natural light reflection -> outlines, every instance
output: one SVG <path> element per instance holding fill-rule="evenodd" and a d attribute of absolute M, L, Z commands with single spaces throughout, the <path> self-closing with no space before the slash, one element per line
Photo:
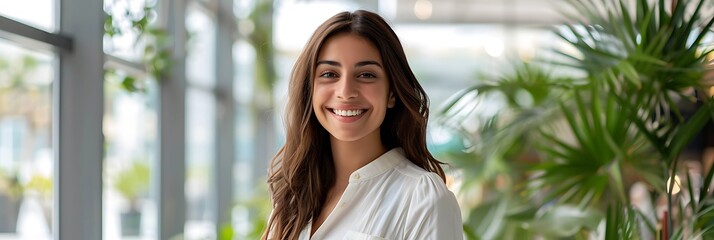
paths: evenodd
<path fill-rule="evenodd" d="M 105 37 L 103 43 L 104 52 L 131 61 L 137 61 L 141 60 L 144 44 L 141 40 L 137 42 L 137 32 L 133 29 L 132 20 L 136 20 L 137 16 L 142 16 L 144 7 L 148 4 L 152 4 L 155 1 L 149 0 L 123 0 L 119 1 L 115 0 L 104 0 L 104 11 L 108 13 L 112 16 L 113 22 L 118 24 L 119 33 L 111 37 Z M 156 18 L 150 18 L 151 22 Z"/>
<path fill-rule="evenodd" d="M 17 47 L 12 43 L 0 39 L 0 239 L 6 237 L 28 239 L 50 239 L 52 230 L 53 184 L 54 160 L 53 156 L 51 115 L 52 111 L 52 88 L 54 65 L 54 56 Z"/>
<path fill-rule="evenodd" d="M 53 32 L 56 30 L 54 5 L 56 1 L 52 0 L 0 0 L 0 15 L 10 18 L 44 30 L 49 32 Z"/>
<path fill-rule="evenodd" d="M 105 168 L 103 202 L 103 229 L 104 239 L 153 239 L 156 233 L 156 224 L 157 204 L 151 197 L 151 180 L 153 164 L 157 162 L 158 152 L 158 91 L 158 86 L 152 81 L 147 82 L 146 93 L 130 93 L 120 87 L 121 80 L 126 74 L 118 70 L 116 74 L 107 76 L 105 80 L 105 113 L 103 121 L 103 130 L 106 147 L 104 166 Z"/>
<path fill-rule="evenodd" d="M 186 160 L 186 180 L 185 184 L 186 208 L 186 221 L 184 229 L 184 238 L 189 239 L 210 239 L 215 238 L 215 211 L 212 207 L 216 199 L 213 189 L 215 172 L 213 168 L 215 164 L 215 135 L 216 99 L 212 90 L 215 86 L 216 80 L 215 72 L 216 42 L 216 22 L 200 4 L 189 3 L 187 7 L 186 28 L 190 36 L 188 43 L 188 55 L 186 59 L 186 75 L 188 86 L 186 104 L 186 135 L 187 139 Z"/>

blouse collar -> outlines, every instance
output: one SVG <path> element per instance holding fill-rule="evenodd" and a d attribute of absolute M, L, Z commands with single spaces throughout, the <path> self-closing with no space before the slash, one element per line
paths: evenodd
<path fill-rule="evenodd" d="M 393 148 L 371 162 L 364 166 L 360 168 L 351 174 L 349 182 L 357 182 L 369 179 L 373 177 L 381 174 L 393 168 L 398 164 L 403 161 L 407 160 L 404 155 L 403 148 Z"/>

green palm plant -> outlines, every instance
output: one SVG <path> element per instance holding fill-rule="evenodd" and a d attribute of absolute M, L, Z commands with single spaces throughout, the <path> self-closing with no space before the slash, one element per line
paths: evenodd
<path fill-rule="evenodd" d="M 571 63 L 591 76 L 591 90 L 602 89 L 610 93 L 605 96 L 617 104 L 626 117 L 617 125 L 634 127 L 638 130 L 622 136 L 630 136 L 647 140 L 642 147 L 652 147 L 657 159 L 648 164 L 655 171 L 659 165 L 667 171 L 661 172 L 636 168 L 643 177 L 662 194 L 666 194 L 668 201 L 668 212 L 672 213 L 673 181 L 663 189 L 664 181 L 677 175 L 682 150 L 713 116 L 711 97 L 697 97 L 688 93 L 694 90 L 699 93 L 706 92 L 704 81 L 706 56 L 712 52 L 711 45 L 702 42 L 714 23 L 711 13 L 704 13 L 707 0 L 666 2 L 661 0 L 652 5 L 645 0 L 637 0 L 633 9 L 626 1 L 570 1 L 581 17 L 570 17 L 583 29 L 578 29 L 571 24 L 560 36 L 583 54 L 581 58 L 571 57 Z M 632 154 L 635 148 L 620 144 L 602 148 Z M 700 104 L 698 111 L 687 117 L 682 113 L 681 106 Z M 607 131 L 601 131 L 606 138 L 618 139 Z M 597 122 L 582 129 L 597 130 Z M 588 108 L 592 114 L 596 115 L 599 109 L 595 106 Z M 671 216 L 664 224 L 669 227 L 673 227 Z M 612 114 L 606 114 L 605 120 L 611 119 Z M 628 186 L 616 182 L 615 187 Z M 674 237 L 670 231 L 664 238 Z M 610 145 L 619 143 L 610 140 Z M 625 160 L 627 155 L 619 154 Z M 568 37 L 565 32 L 576 38 Z M 619 179 L 615 174 L 612 179 Z M 622 203 L 629 203 L 624 198 Z"/>
<path fill-rule="evenodd" d="M 533 130 L 562 117 L 558 103 L 572 98 L 571 90 L 583 84 L 571 78 L 556 78 L 532 64 L 522 63 L 515 66 L 514 73 L 501 77 L 497 81 L 483 84 L 469 88 L 457 95 L 454 101 L 450 102 L 441 114 L 448 117 L 438 119 L 441 125 L 454 129 L 470 140 L 468 152 L 452 151 L 438 157 L 449 160 L 453 166 L 464 170 L 465 188 L 480 188 L 483 200 L 472 208 L 464 227 L 467 235 L 473 239 L 532 239 L 535 231 L 545 236 L 560 237 L 572 235 L 572 232 L 585 226 L 596 227 L 599 214 L 592 211 L 582 211 L 586 214 L 571 214 L 573 206 L 567 205 L 539 208 L 537 203 L 525 200 L 522 196 L 527 194 L 533 183 L 530 178 L 531 172 L 539 166 L 531 154 L 538 149 L 536 142 L 543 140 L 539 132 Z M 463 122 L 472 122 L 468 113 L 474 112 L 474 105 L 487 104 L 492 95 L 501 96 L 508 107 L 494 116 L 487 116 L 476 121 L 481 123 L 477 133 L 471 133 L 463 126 Z"/>
<path fill-rule="evenodd" d="M 493 161 L 520 168 L 504 168 L 511 182 L 510 187 L 498 189 L 498 195 L 509 197 L 512 211 L 500 215 L 508 222 L 534 225 L 547 219 L 548 213 L 557 214 L 560 207 L 574 207 L 591 216 L 604 220 L 606 239 L 640 238 L 643 231 L 665 239 L 701 237 L 707 240 L 714 226 L 714 199 L 709 191 L 712 171 L 701 175 L 702 180 L 686 174 L 688 182 L 680 194 L 675 193 L 674 175 L 685 178 L 679 166 L 683 164 L 680 156 L 687 145 L 714 117 L 714 99 L 707 95 L 707 55 L 712 54 L 712 45 L 704 40 L 712 31 L 714 19 L 707 8 L 712 1 L 582 0 L 567 0 L 575 13 L 563 12 L 569 23 L 554 31 L 577 52 L 557 51 L 558 58 L 545 61 L 561 68 L 577 71 L 583 75 L 574 77 L 557 77 L 533 70 L 533 66 L 517 65 L 515 77 L 502 79 L 496 84 L 477 86 L 459 95 L 442 113 L 447 117 L 442 122 L 464 132 L 456 123 L 474 109 L 465 103 L 494 94 L 506 95 L 507 110 L 485 121 L 479 121 L 478 131 L 463 133 L 472 139 L 471 162 L 482 163 L 469 165 L 467 156 L 459 159 L 456 165 L 466 167 L 482 167 Z M 652 195 L 667 199 L 667 214 L 658 224 L 641 216 L 644 210 L 633 207 L 627 193 L 633 182 L 645 182 L 652 190 Z M 597 231 L 588 217 L 582 217 L 583 223 L 572 225 L 581 231 L 556 231 L 552 236 L 580 238 Z M 554 228 L 521 227 L 538 235 L 547 236 Z M 536 160 L 525 164 L 516 157 L 528 151 L 535 152 Z M 523 92 L 532 99 L 532 104 L 523 105 L 514 99 Z M 467 221 L 465 227 L 476 235 L 485 233 Z M 488 185 L 490 179 L 481 175 L 473 175 Z"/>

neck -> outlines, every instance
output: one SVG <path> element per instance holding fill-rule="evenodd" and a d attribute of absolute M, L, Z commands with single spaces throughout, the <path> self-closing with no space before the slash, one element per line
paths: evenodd
<path fill-rule="evenodd" d="M 370 163 L 387 151 L 381 141 L 380 130 L 376 128 L 376 130 L 363 138 L 355 141 L 341 141 L 333 137 L 330 139 L 334 164 L 335 166 L 335 183 L 334 187 L 337 189 L 342 189 L 346 188 L 350 175 L 358 169 Z"/>

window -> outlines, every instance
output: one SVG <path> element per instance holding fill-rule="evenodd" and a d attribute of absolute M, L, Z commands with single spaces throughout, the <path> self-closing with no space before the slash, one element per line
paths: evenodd
<path fill-rule="evenodd" d="M 49 32 L 53 32 L 56 30 L 55 13 L 55 0 L 24 0 L 22 1 L 0 1 L 0 15 L 7 17 L 12 19 Z"/>
<path fill-rule="evenodd" d="M 156 166 L 158 154 L 158 87 L 153 80 L 147 82 L 144 92 L 138 93 L 129 92 L 120 87 L 122 80 L 128 75 L 124 72 L 118 71 L 114 74 L 108 75 L 105 80 L 105 113 L 103 123 L 105 141 L 103 215 L 104 239 L 123 239 L 127 238 L 156 239 L 157 218 L 156 214 L 157 204 L 152 196 L 154 184 L 152 184 L 152 173 Z"/>
<path fill-rule="evenodd" d="M 53 177 L 54 161 L 52 141 L 52 88 L 55 56 L 51 54 L 29 50 L 7 41 L 0 40 L 0 236 L 14 236 L 27 239 L 49 239 L 51 235 L 53 199 Z"/>
<path fill-rule="evenodd" d="M 157 46 L 154 41 L 157 35 L 151 33 L 157 27 L 159 1 L 141 0 L 105 0 L 103 9 L 106 13 L 103 51 L 106 55 L 104 87 L 104 114 L 102 123 L 104 146 L 102 209 L 103 239 L 158 239 L 158 206 L 157 202 L 158 186 L 155 182 L 159 164 L 159 87 L 157 79 L 150 72 L 145 59 L 152 53 L 148 49 Z"/>
<path fill-rule="evenodd" d="M 186 221 L 184 232 L 186 239 L 196 239 L 215 238 L 216 223 L 214 219 L 216 213 L 214 208 L 216 200 L 214 179 L 216 172 L 214 171 L 216 158 L 216 99 L 215 95 L 216 75 L 215 67 L 216 45 L 216 24 L 203 4 L 199 2 L 188 2 L 186 16 L 186 29 L 190 37 L 187 43 L 188 54 L 186 60 L 186 78 L 187 82 L 186 109 L 186 180 L 185 184 L 186 210 Z"/>

